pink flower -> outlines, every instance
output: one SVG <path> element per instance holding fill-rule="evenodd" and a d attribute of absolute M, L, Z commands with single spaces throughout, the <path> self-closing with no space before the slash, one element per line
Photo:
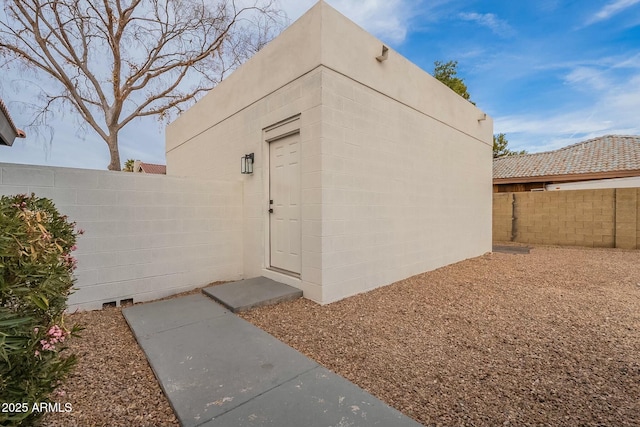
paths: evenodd
<path fill-rule="evenodd" d="M 64 332 L 59 326 L 55 325 L 54 325 L 49 329 L 48 334 L 49 335 L 58 338 L 62 336 L 64 333 Z"/>
<path fill-rule="evenodd" d="M 40 355 L 40 353 L 37 349 L 35 352 L 35 355 L 36 357 Z"/>
<path fill-rule="evenodd" d="M 77 267 L 77 259 L 76 259 L 72 256 L 70 254 L 66 254 L 62 257 L 64 262 L 69 268 L 76 269 Z"/>
<path fill-rule="evenodd" d="M 77 246 L 75 245 L 73 245 L 70 249 L 70 251 L 74 251 L 77 250 Z"/>
<path fill-rule="evenodd" d="M 52 325 L 47 332 L 49 338 L 40 340 L 40 345 L 41 343 L 42 350 L 55 351 L 55 344 L 62 343 L 68 334 L 69 333 L 65 331 L 57 325 Z"/>

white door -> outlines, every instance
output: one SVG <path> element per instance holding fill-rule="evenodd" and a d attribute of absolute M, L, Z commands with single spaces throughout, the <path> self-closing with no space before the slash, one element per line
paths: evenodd
<path fill-rule="evenodd" d="M 301 237 L 300 176 L 300 144 L 299 132 L 274 141 L 269 144 L 270 150 L 270 207 L 272 211 L 270 215 L 270 263 L 272 267 L 294 273 L 299 274 L 301 270 Z"/>

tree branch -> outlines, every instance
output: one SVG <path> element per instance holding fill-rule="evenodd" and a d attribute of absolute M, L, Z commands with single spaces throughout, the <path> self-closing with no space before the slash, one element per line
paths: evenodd
<path fill-rule="evenodd" d="M 6 16 L 0 23 L 0 54 L 19 61 L 38 73 L 44 73 L 60 84 L 62 89 L 59 94 L 43 93 L 47 100 L 42 111 L 49 111 L 52 104 L 62 100 L 79 113 L 82 118 L 109 146 L 113 164 L 119 156 L 117 148 L 117 133 L 135 118 L 156 115 L 164 116 L 196 100 L 215 85 L 227 72 L 255 52 L 272 33 L 268 30 L 276 20 L 277 12 L 272 9 L 273 0 L 257 0 L 241 9 L 231 0 L 4 0 Z M 266 22 L 264 28 L 255 22 Z"/>

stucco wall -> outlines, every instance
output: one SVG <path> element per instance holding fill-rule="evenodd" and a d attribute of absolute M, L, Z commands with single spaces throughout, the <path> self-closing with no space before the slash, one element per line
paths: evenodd
<path fill-rule="evenodd" d="M 151 300 L 194 288 L 218 280 L 240 279 L 242 267 L 241 183 L 236 183 L 131 173 L 5 164 L 0 163 L 0 195 L 31 193 L 52 199 L 59 211 L 77 223 L 86 233 L 78 238 L 76 256 L 78 260 L 76 291 L 69 299 L 69 309 L 99 309 L 105 303 L 133 298 L 134 302 Z"/>

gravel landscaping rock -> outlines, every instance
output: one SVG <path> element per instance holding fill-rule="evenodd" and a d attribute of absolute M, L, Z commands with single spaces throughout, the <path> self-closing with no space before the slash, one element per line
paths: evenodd
<path fill-rule="evenodd" d="M 635 426 L 640 424 L 640 251 L 546 248 L 533 248 L 530 254 L 489 254 L 406 279 L 393 285 L 322 307 L 304 299 L 242 313 L 243 317 L 425 425 L 461 426 L 530 425 L 580 425 Z M 179 426 L 148 364 L 122 316 L 119 308 L 70 315 L 69 323 L 84 323 L 83 339 L 72 340 L 71 349 L 79 355 L 79 364 L 57 401 L 73 405 L 72 413 L 47 414 L 42 423 L 47 426 Z"/>
<path fill-rule="evenodd" d="M 78 355 L 78 364 L 72 375 L 62 388 L 64 395 L 56 398 L 57 402 L 72 404 L 72 412 L 48 413 L 43 417 L 43 426 L 61 427 L 118 426 L 126 427 L 139 426 L 180 426 L 150 367 L 144 354 L 132 334 L 121 312 L 121 308 L 107 308 L 100 311 L 82 312 L 70 315 L 66 319 L 67 324 L 79 323 L 87 328 L 80 333 L 82 338 L 75 338 L 70 341 L 69 350 Z"/>
<path fill-rule="evenodd" d="M 539 248 L 526 255 L 494 253 L 429 272 L 374 291 L 324 306 L 303 300 L 256 309 L 241 316 L 425 425 L 463 426 L 528 425 L 581 425 L 636 426 L 640 424 L 640 251 Z"/>

